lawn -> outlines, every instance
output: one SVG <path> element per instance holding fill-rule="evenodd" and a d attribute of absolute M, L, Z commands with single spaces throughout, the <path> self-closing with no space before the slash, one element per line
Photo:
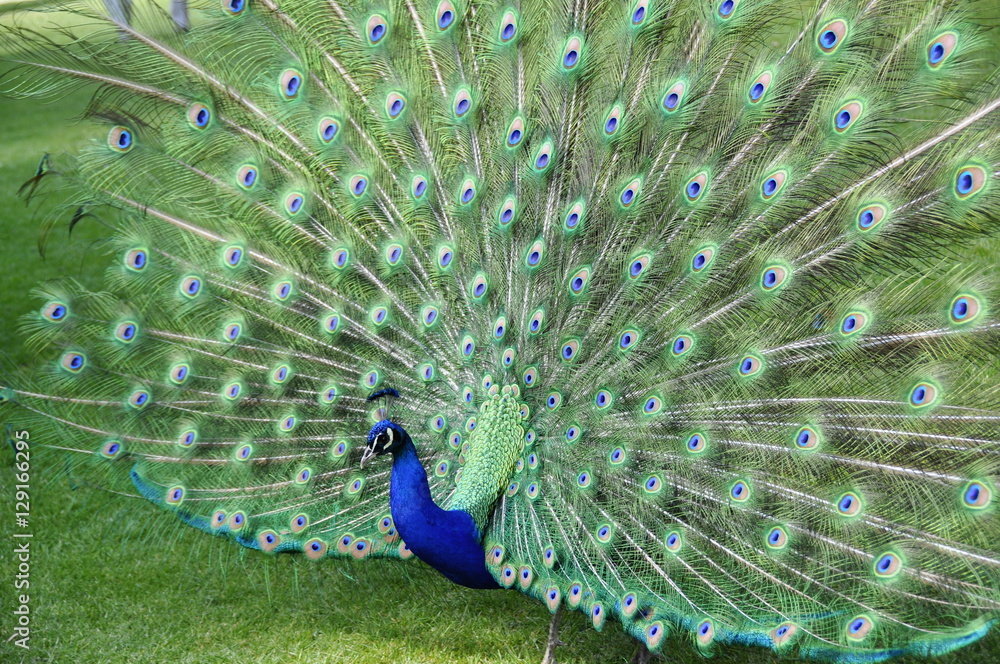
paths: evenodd
<path fill-rule="evenodd" d="M 540 661 L 550 615 L 544 606 L 514 591 L 474 591 L 452 585 L 423 563 L 382 561 L 314 563 L 298 556 L 267 556 L 197 532 L 141 500 L 111 495 L 86 487 L 72 488 L 56 457 L 34 460 L 31 470 L 30 590 L 13 590 L 17 562 L 12 552 L 14 472 L 8 447 L 0 455 L 0 495 L 7 506 L 0 522 L 0 662 L 100 663 L 327 662 L 440 662 L 501 663 Z M 37 248 L 40 223 L 56 206 L 51 199 L 27 206 L 16 196 L 19 185 L 32 175 L 43 153 L 71 152 L 101 133 L 87 123 L 74 120 L 87 100 L 85 90 L 49 105 L 0 98 L 0 253 L 5 283 L 0 292 L 0 345 L 4 358 L 3 374 L 31 365 L 31 353 L 23 347 L 17 331 L 17 318 L 37 305 L 28 294 L 35 283 L 68 275 L 96 288 L 108 259 L 100 241 L 107 230 L 95 223 L 82 223 L 68 235 L 68 213 L 62 216 L 42 258 Z M 626 663 L 635 650 L 633 641 L 612 621 L 598 634 L 580 612 L 565 616 L 561 635 L 567 645 L 558 651 L 561 663 Z M 10 641 L 16 595 L 30 595 L 30 650 L 21 650 Z M 991 661 L 1000 643 L 996 634 L 939 662 Z M 717 651 L 716 662 L 773 662 L 769 651 L 728 646 Z M 703 662 L 684 636 L 675 635 L 664 647 L 671 662 Z"/>

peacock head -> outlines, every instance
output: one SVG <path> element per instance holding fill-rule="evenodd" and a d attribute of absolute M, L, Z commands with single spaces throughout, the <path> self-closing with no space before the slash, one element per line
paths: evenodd
<path fill-rule="evenodd" d="M 378 410 L 379 421 L 370 429 L 367 439 L 367 444 L 360 462 L 361 467 L 374 456 L 379 456 L 400 450 L 410 438 L 403 428 L 389 419 L 389 407 L 393 399 L 399 398 L 399 392 L 391 388 L 376 391 L 368 397 L 367 402 L 381 400 L 382 404 Z"/>
<path fill-rule="evenodd" d="M 385 419 L 375 424 L 368 433 L 367 444 L 360 462 L 361 467 L 374 456 L 381 456 L 387 453 L 393 453 L 402 449 L 409 437 L 405 430 L 400 425 Z"/>

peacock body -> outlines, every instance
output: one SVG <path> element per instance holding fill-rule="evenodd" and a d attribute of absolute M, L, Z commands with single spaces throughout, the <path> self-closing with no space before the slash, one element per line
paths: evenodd
<path fill-rule="evenodd" d="M 599 630 L 610 617 L 654 652 L 678 632 L 706 653 L 725 643 L 754 644 L 796 657 L 853 662 L 949 652 L 986 634 L 1000 604 L 1000 533 L 996 513 L 1000 404 L 996 171 L 1000 158 L 999 95 L 988 2 L 580 0 L 570 2 L 225 0 L 192 7 L 192 30 L 176 33 L 159 6 L 135 6 L 128 24 L 95 1 L 72 5 L 81 21 L 57 41 L 11 22 L 3 39 L 18 54 L 3 81 L 8 93 L 54 98 L 83 83 L 97 86 L 88 110 L 100 139 L 77 155 L 45 162 L 27 189 L 61 188 L 73 223 L 95 216 L 114 228 L 104 290 L 94 293 L 69 280 L 40 286 L 40 306 L 23 321 L 40 363 L 3 387 L 12 418 L 31 423 L 34 439 L 77 454 L 76 472 L 137 492 L 196 528 L 268 553 L 298 552 L 315 559 L 418 556 L 464 586 L 516 588 L 548 605 L 583 610 Z"/>

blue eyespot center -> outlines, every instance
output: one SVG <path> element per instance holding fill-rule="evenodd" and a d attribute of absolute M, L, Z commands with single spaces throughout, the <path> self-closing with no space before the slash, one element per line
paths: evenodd
<path fill-rule="evenodd" d="M 765 86 L 760 82 L 756 82 L 752 87 L 750 91 L 750 95 L 751 99 L 756 100 L 760 99 L 764 92 Z"/>
<path fill-rule="evenodd" d="M 846 127 L 850 124 L 852 117 L 851 113 L 846 110 L 842 110 L 837 114 L 836 124 L 838 128 L 842 129 Z"/>
<path fill-rule="evenodd" d="M 697 197 L 701 189 L 701 184 L 697 182 L 690 182 L 687 188 L 688 197 L 693 198 Z"/>
<path fill-rule="evenodd" d="M 833 47 L 838 41 L 838 37 L 836 33 L 832 30 L 828 30 L 821 34 L 820 41 L 822 46 L 828 49 Z"/>
<path fill-rule="evenodd" d="M 777 181 L 773 178 L 769 178 L 764 184 L 763 191 L 766 196 L 770 196 L 776 191 L 777 187 Z"/>
<path fill-rule="evenodd" d="M 568 68 L 575 66 L 579 58 L 579 54 L 577 50 L 573 49 L 565 53 L 564 60 L 564 66 Z"/>
<path fill-rule="evenodd" d="M 936 64 L 942 60 L 945 54 L 945 49 L 943 45 L 939 42 L 933 44 L 930 50 L 929 59 L 932 64 Z"/>
<path fill-rule="evenodd" d="M 724 0 L 724 2 L 720 5 L 719 10 L 720 15 L 724 17 L 728 17 L 732 12 L 735 4 L 734 0 Z"/>
<path fill-rule="evenodd" d="M 635 195 L 634 191 L 630 188 L 623 190 L 621 197 L 621 202 L 627 205 L 633 201 Z"/>
<path fill-rule="evenodd" d="M 972 173 L 969 171 L 963 171 L 959 176 L 957 180 L 957 189 L 960 194 L 968 194 L 972 189 L 974 181 Z"/>
<path fill-rule="evenodd" d="M 618 121 L 617 118 L 612 117 L 607 120 L 605 127 L 605 132 L 609 134 L 613 133 L 616 129 Z"/>
<path fill-rule="evenodd" d="M 672 110 L 676 108 L 679 102 L 679 95 L 675 92 L 671 92 L 665 97 L 664 101 L 664 105 L 667 109 Z"/>
<path fill-rule="evenodd" d="M 508 140 L 509 145 L 515 145 L 519 143 L 521 139 L 523 133 L 518 129 L 514 129 L 509 135 Z"/>
<path fill-rule="evenodd" d="M 384 36 L 386 28 L 383 24 L 376 24 L 372 29 L 370 33 L 371 41 L 373 42 L 377 42 Z"/>
<path fill-rule="evenodd" d="M 955 301 L 952 310 L 952 314 L 954 318 L 959 320 L 963 319 L 968 315 L 969 309 L 969 301 L 965 298 L 960 298 Z"/>
<path fill-rule="evenodd" d="M 450 10 L 445 10 L 440 16 L 438 22 L 439 27 L 442 29 L 446 28 L 452 23 L 454 16 L 453 12 Z"/>
<path fill-rule="evenodd" d="M 504 41 L 508 41 L 513 38 L 517 27 L 512 23 L 508 23 L 503 27 L 502 34 L 502 38 Z"/>

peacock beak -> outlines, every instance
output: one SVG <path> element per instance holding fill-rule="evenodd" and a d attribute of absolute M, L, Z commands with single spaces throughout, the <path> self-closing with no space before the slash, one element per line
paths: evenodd
<path fill-rule="evenodd" d="M 365 466 L 366 462 L 376 455 L 375 451 L 373 446 L 369 446 L 365 448 L 364 452 L 360 461 L 359 467 L 362 468 Z"/>

